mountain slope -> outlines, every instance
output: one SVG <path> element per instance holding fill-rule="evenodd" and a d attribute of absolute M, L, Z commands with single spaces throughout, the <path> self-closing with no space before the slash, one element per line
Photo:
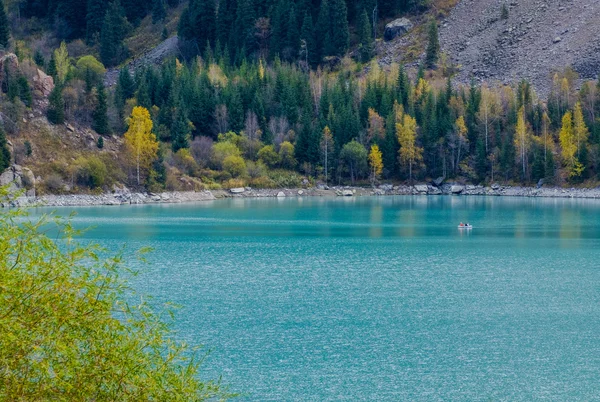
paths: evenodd
<path fill-rule="evenodd" d="M 449 54 L 453 62 L 460 66 L 459 80 L 467 81 L 474 77 L 480 80 L 497 80 L 503 82 L 524 79 L 531 81 L 540 94 L 548 93 L 553 72 L 571 65 L 579 74 L 582 79 L 595 79 L 600 70 L 600 2 L 589 0 L 535 0 L 507 2 L 508 19 L 501 19 L 502 0 L 461 0 L 442 24 L 440 34 L 442 49 Z"/>

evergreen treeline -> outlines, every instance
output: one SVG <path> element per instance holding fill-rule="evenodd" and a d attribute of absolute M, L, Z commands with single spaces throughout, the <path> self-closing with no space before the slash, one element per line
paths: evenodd
<path fill-rule="evenodd" d="M 116 102 L 120 115 L 128 115 L 128 106 L 135 104 L 151 110 L 156 133 L 161 141 L 170 143 L 173 152 L 190 149 L 200 165 L 218 171 L 232 171 L 217 154 L 230 144 L 239 164 L 231 176 L 248 178 L 245 164 L 258 163 L 268 168 L 282 168 L 296 170 L 308 176 L 333 179 L 337 182 L 367 179 L 369 172 L 367 158 L 368 149 L 376 144 L 381 153 L 383 178 L 400 180 L 461 177 L 473 182 L 514 181 L 532 183 L 544 178 L 548 182 L 568 180 L 574 182 L 595 177 L 599 172 L 600 146 L 600 84 L 588 83 L 576 94 L 569 74 L 556 77 L 552 93 L 545 103 L 538 98 L 527 82 L 495 89 L 474 86 L 455 88 L 449 80 L 442 89 L 434 89 L 422 76 L 412 81 L 402 68 L 389 73 L 382 72 L 374 64 L 368 77 L 356 78 L 348 73 L 324 74 L 320 72 L 305 73 L 294 65 L 276 61 L 269 68 L 260 63 L 244 63 L 238 68 L 228 68 L 215 62 L 203 62 L 198 59 L 189 66 L 173 61 L 160 68 L 148 68 L 131 77 L 126 70 L 122 72 L 116 90 Z"/>
<path fill-rule="evenodd" d="M 187 40 L 186 52 L 188 56 L 202 54 L 206 51 L 225 54 L 233 61 L 239 64 L 245 57 L 256 55 L 271 59 L 277 56 L 288 61 L 299 59 L 303 60 L 313 67 L 319 64 L 325 56 L 343 56 L 349 48 L 351 27 L 356 27 L 357 44 L 361 45 L 361 58 L 369 59 L 373 40 L 372 26 L 374 19 L 393 17 L 399 13 L 419 9 L 428 2 L 421 0 L 262 0 L 221 0 L 217 2 L 213 0 L 191 0 L 182 16 L 179 25 L 179 33 L 182 39 Z"/>

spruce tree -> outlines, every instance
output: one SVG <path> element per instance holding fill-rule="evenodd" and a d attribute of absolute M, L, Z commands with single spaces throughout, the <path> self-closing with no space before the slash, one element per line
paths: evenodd
<path fill-rule="evenodd" d="M 428 33 L 428 45 L 426 55 L 426 64 L 428 68 L 434 68 L 438 60 L 440 47 L 438 35 L 438 29 L 436 21 L 432 20 L 429 26 Z"/>
<path fill-rule="evenodd" d="M 271 23 L 272 28 L 270 42 L 270 51 L 272 56 L 281 55 L 281 53 L 286 46 L 290 7 L 289 0 L 279 0 L 276 7 L 273 12 Z"/>
<path fill-rule="evenodd" d="M 167 14 L 165 0 L 154 0 L 154 2 L 152 10 L 152 17 L 153 23 L 156 23 L 161 21 L 164 20 Z"/>
<path fill-rule="evenodd" d="M 65 106 L 63 97 L 62 92 L 62 86 L 57 84 L 52 91 L 49 96 L 49 106 L 47 112 L 47 117 L 49 121 L 53 124 L 60 124 L 64 123 L 65 119 Z"/>
<path fill-rule="evenodd" d="M 317 26 L 315 36 L 317 39 L 317 46 L 319 63 L 322 59 L 322 58 L 328 55 L 329 48 L 327 44 L 331 41 L 331 25 L 329 0 L 322 0 L 320 6 Z"/>
<path fill-rule="evenodd" d="M 0 124 L 0 172 L 2 172 L 10 166 L 11 162 L 11 155 L 9 150 L 6 136 L 2 126 Z"/>
<path fill-rule="evenodd" d="M 48 75 L 52 76 L 56 83 L 57 77 L 57 69 L 55 56 L 53 51 L 50 60 L 49 60 L 46 72 Z"/>
<path fill-rule="evenodd" d="M 123 42 L 127 34 L 131 28 L 127 20 L 123 7 L 121 7 L 119 0 L 114 0 L 109 6 L 103 22 L 100 38 L 100 56 L 103 63 L 107 66 L 113 66 L 118 64 L 127 57 L 128 51 Z"/>
<path fill-rule="evenodd" d="M 298 22 L 296 16 L 295 8 L 292 6 L 290 9 L 288 22 L 287 23 L 287 31 L 286 40 L 288 57 L 291 61 L 297 58 L 300 46 L 300 42 L 299 39 L 300 33 L 298 29 Z"/>
<path fill-rule="evenodd" d="M 171 132 L 172 142 L 172 149 L 174 153 L 181 149 L 185 148 L 189 148 L 190 131 L 190 127 L 187 119 L 185 115 L 181 109 L 181 107 L 177 107 L 176 114 L 173 123 Z"/>
<path fill-rule="evenodd" d="M 4 3 L 0 1 L 0 48 L 8 49 L 10 36 L 9 24 L 6 12 L 4 7 Z"/>
<path fill-rule="evenodd" d="M 359 18 L 358 34 L 359 36 L 359 48 L 361 60 L 363 62 L 368 62 L 372 58 L 374 50 L 373 36 L 371 26 L 366 10 L 363 10 Z"/>
<path fill-rule="evenodd" d="M 236 18 L 237 2 L 236 0 L 220 0 L 219 3 L 217 19 L 217 32 L 216 36 L 218 41 L 222 46 L 226 46 L 230 41 L 230 33 L 232 32 L 232 28 Z"/>
<path fill-rule="evenodd" d="M 101 81 L 96 87 L 97 91 L 97 104 L 95 109 L 93 113 L 93 128 L 97 133 L 101 135 L 105 135 L 109 133 L 108 115 L 107 113 L 108 109 L 107 96 L 105 88 Z"/>
<path fill-rule="evenodd" d="M 330 0 L 329 7 L 330 29 L 329 36 L 330 40 L 325 45 L 326 53 L 327 55 L 344 56 L 349 46 L 349 29 L 347 15 L 347 8 L 345 0 Z"/>
<path fill-rule="evenodd" d="M 91 45 L 95 44 L 97 42 L 103 23 L 106 8 L 107 4 L 107 0 L 88 0 L 87 6 L 86 25 L 86 42 Z"/>
<path fill-rule="evenodd" d="M 304 51 L 306 52 L 305 59 L 311 67 L 315 67 L 319 64 L 317 43 L 315 38 L 314 27 L 312 17 L 308 11 L 305 15 L 300 35 L 305 45 Z"/>

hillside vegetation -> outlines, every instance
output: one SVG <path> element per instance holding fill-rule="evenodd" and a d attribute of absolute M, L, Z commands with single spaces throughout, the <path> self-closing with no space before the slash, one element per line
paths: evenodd
<path fill-rule="evenodd" d="M 494 181 L 563 184 L 594 183 L 600 170 L 600 85 L 594 80 L 581 84 L 577 73 L 567 67 L 556 72 L 544 98 L 537 95 L 532 83 L 520 77 L 503 85 L 463 85 L 464 68 L 451 63 L 439 43 L 437 18 L 445 19 L 454 2 L 379 1 L 376 35 L 382 36 L 385 21 L 406 14 L 418 24 L 412 33 L 386 45 L 373 37 L 372 20 L 375 1 L 347 2 L 340 0 L 254 2 L 250 0 L 194 1 L 177 5 L 158 0 L 132 17 L 129 1 L 102 3 L 107 11 L 101 22 L 88 12 L 67 18 L 60 7 L 38 10 L 26 2 L 20 17 L 13 8 L 6 19 L 14 25 L 8 46 L 19 57 L 5 56 L 2 65 L 2 123 L 12 146 L 12 160 L 33 169 L 35 180 L 25 180 L 28 188 L 54 193 L 109 190 L 122 185 L 152 191 L 243 187 L 270 188 L 328 184 L 371 183 L 442 179 L 481 183 Z M 408 44 L 421 68 L 412 70 L 394 62 L 395 42 Z M 382 46 L 390 51 L 383 70 L 373 57 Z M 56 49 L 45 55 L 41 43 L 56 43 Z M 63 18 L 70 29 L 48 23 Z M 23 28 L 13 29 L 18 18 L 26 18 Z M 153 44 L 166 40 L 152 52 L 144 43 Z"/>

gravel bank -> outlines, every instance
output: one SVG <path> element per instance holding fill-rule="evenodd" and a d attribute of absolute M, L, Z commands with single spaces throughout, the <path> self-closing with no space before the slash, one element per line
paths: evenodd
<path fill-rule="evenodd" d="M 137 193 L 126 192 L 97 195 L 50 195 L 38 197 L 20 197 L 12 205 L 25 206 L 46 206 L 50 207 L 149 204 L 174 203 L 186 203 L 215 200 L 225 198 L 312 197 L 335 197 L 408 195 L 500 196 L 523 197 L 575 198 L 600 199 L 600 188 L 587 189 L 571 188 L 546 188 L 520 187 L 493 185 L 489 187 L 471 185 L 445 184 L 438 187 L 428 184 L 420 184 L 412 186 L 403 186 L 382 185 L 374 188 L 354 187 L 324 187 L 301 189 L 240 189 L 191 192 Z"/>

